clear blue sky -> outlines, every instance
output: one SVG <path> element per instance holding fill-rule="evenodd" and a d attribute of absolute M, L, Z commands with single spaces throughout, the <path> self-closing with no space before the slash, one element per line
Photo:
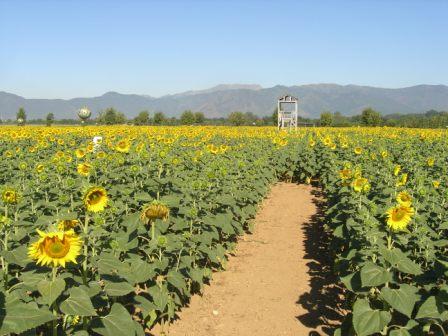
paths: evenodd
<path fill-rule="evenodd" d="M 203 89 L 222 83 L 256 83 L 268 88 L 278 84 L 289 85 L 320 83 L 356 84 L 389 87 L 401 87 L 419 84 L 448 84 L 448 0 L 318 1 L 246 0 L 172 1 L 92 0 L 88 1 L 0 0 L 0 91 L 6 91 L 32 98 L 63 98 L 100 95 L 107 91 L 144 94 L 156 96 L 193 89 Z"/>

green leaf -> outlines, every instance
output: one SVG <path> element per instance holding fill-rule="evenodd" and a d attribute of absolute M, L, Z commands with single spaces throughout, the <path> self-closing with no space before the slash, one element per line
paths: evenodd
<path fill-rule="evenodd" d="M 48 322 L 56 319 L 56 317 L 48 310 L 38 308 L 30 304 L 21 303 L 17 303 L 13 305 L 8 305 L 6 309 L 0 309 L 0 321 L 2 321 L 0 328 L 0 334 L 10 334 L 14 333 L 19 334 Z"/>
<path fill-rule="evenodd" d="M 381 285 L 387 282 L 391 281 L 392 278 L 390 273 L 386 269 L 375 264 L 371 262 L 368 262 L 362 267 L 360 272 L 361 282 L 363 287 L 368 286 L 372 287 Z"/>
<path fill-rule="evenodd" d="M 104 289 L 107 294 L 111 296 L 123 296 L 129 293 L 134 291 L 135 288 L 125 280 L 118 281 L 107 281 L 109 280 L 105 281 L 105 285 Z"/>
<path fill-rule="evenodd" d="M 384 287 L 381 291 L 381 296 L 391 307 L 410 318 L 415 304 L 419 298 L 417 294 L 418 289 L 413 286 L 405 284 L 401 284 L 400 289 L 392 289 Z"/>
<path fill-rule="evenodd" d="M 429 296 L 425 301 L 420 307 L 415 318 L 417 319 L 424 318 L 440 318 L 441 315 L 444 310 L 443 305 L 435 296 Z"/>
<path fill-rule="evenodd" d="M 389 336 L 411 336 L 411 335 L 407 329 L 401 328 L 400 329 L 396 329 L 392 330 L 389 334 Z"/>
<path fill-rule="evenodd" d="M 341 277 L 340 278 L 343 284 L 351 291 L 356 293 L 361 292 L 363 291 L 363 287 L 361 283 L 361 281 L 360 272 L 358 271 L 359 272 L 352 273 L 345 276 Z"/>
<path fill-rule="evenodd" d="M 157 286 L 152 287 L 147 290 L 153 299 L 155 305 L 160 312 L 164 312 L 165 309 L 168 302 L 169 297 L 169 293 L 165 287 L 161 288 Z"/>
<path fill-rule="evenodd" d="M 97 318 L 94 320 L 92 330 L 97 333 L 104 336 L 132 335 L 136 335 L 135 325 L 133 320 L 126 308 L 122 305 L 118 303 L 114 303 L 109 314 L 104 317 Z"/>
<path fill-rule="evenodd" d="M 60 309 L 64 314 L 68 315 L 91 316 L 96 316 L 97 314 L 93 306 L 89 296 L 87 292 L 78 287 L 75 287 L 70 290 L 70 296 L 65 301 L 60 304 Z"/>
<path fill-rule="evenodd" d="M 387 324 L 391 321 L 391 315 L 388 311 L 372 310 L 368 300 L 364 299 L 357 299 L 353 307 L 353 325 L 356 332 L 358 336 L 366 336 L 374 334 L 382 331 Z"/>
<path fill-rule="evenodd" d="M 168 283 L 169 283 L 182 292 L 187 291 L 187 284 L 182 274 L 173 270 L 174 271 L 170 271 L 167 275 L 167 279 Z"/>
<path fill-rule="evenodd" d="M 380 251 L 382 255 L 393 267 L 402 272 L 405 273 L 416 275 L 422 274 L 422 270 L 420 266 L 407 257 L 405 253 L 398 248 L 394 248 L 390 250 L 385 248 L 381 248 Z"/>
<path fill-rule="evenodd" d="M 42 297 L 43 302 L 49 305 L 51 305 L 60 295 L 64 290 L 66 285 L 65 281 L 62 279 L 56 279 L 52 281 L 45 280 L 41 281 L 37 284 L 37 288 Z"/>

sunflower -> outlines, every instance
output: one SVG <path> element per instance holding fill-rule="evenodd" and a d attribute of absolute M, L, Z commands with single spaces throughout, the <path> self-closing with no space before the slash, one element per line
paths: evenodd
<path fill-rule="evenodd" d="M 395 176 L 399 176 L 398 175 L 401 169 L 401 166 L 400 165 L 396 165 L 394 168 L 394 172 L 393 172 Z"/>
<path fill-rule="evenodd" d="M 339 171 L 339 175 L 342 180 L 346 180 L 352 177 L 352 171 L 350 169 L 346 168 L 343 169 Z"/>
<path fill-rule="evenodd" d="M 434 165 L 435 161 L 435 159 L 431 157 L 427 159 L 427 164 L 430 168 L 431 167 Z"/>
<path fill-rule="evenodd" d="M 408 192 L 404 191 L 403 191 L 398 194 L 396 199 L 399 204 L 405 206 L 410 206 L 412 202 L 412 197 Z"/>
<path fill-rule="evenodd" d="M 106 206 L 108 202 L 108 198 L 107 193 L 105 189 L 101 187 L 92 187 L 86 191 L 84 198 L 84 203 L 88 211 L 96 212 L 100 212 L 103 211 Z"/>
<path fill-rule="evenodd" d="M 75 154 L 77 158 L 83 158 L 86 154 L 85 150 L 81 148 L 77 148 L 79 149 L 76 149 Z"/>
<path fill-rule="evenodd" d="M 37 173 L 42 173 L 45 167 L 43 164 L 38 164 L 35 168 L 35 169 Z"/>
<path fill-rule="evenodd" d="M 369 182 L 367 178 L 358 177 L 352 182 L 352 186 L 355 191 L 358 192 L 366 192 L 370 190 L 370 186 Z"/>
<path fill-rule="evenodd" d="M 391 208 L 387 211 L 387 226 L 393 231 L 397 232 L 401 231 L 405 231 L 408 224 L 411 220 L 412 215 L 414 215 L 414 210 L 412 207 L 403 205 L 398 205 Z"/>
<path fill-rule="evenodd" d="M 125 139 L 121 140 L 120 140 L 115 147 L 115 150 L 122 153 L 128 153 L 130 149 L 131 145 L 130 141 Z"/>
<path fill-rule="evenodd" d="M 92 168 L 92 167 L 93 166 L 88 163 L 79 163 L 77 167 L 77 171 L 80 175 L 87 176 L 89 175 Z"/>
<path fill-rule="evenodd" d="M 354 152 L 355 154 L 360 155 L 362 152 L 362 148 L 360 147 L 355 147 Z"/>
<path fill-rule="evenodd" d="M 167 220 L 169 216 L 169 208 L 164 204 L 156 200 L 151 203 L 147 205 L 144 207 L 140 217 L 143 220 L 154 221 L 152 220 L 158 219 Z"/>
<path fill-rule="evenodd" d="M 2 193 L 2 199 L 5 204 L 15 204 L 18 202 L 19 196 L 16 190 L 8 187 L 4 189 Z"/>
<path fill-rule="evenodd" d="M 57 229 L 60 231 L 68 231 L 73 229 L 77 226 L 79 225 L 79 221 L 75 219 L 73 220 L 62 220 L 58 222 Z"/>
<path fill-rule="evenodd" d="M 439 188 L 440 184 L 440 181 L 434 180 L 432 183 L 432 184 L 435 189 Z"/>
<path fill-rule="evenodd" d="M 61 231 L 47 233 L 39 230 L 37 230 L 40 237 L 38 241 L 33 243 L 28 249 L 28 254 L 30 258 L 37 261 L 36 263 L 44 266 L 53 264 L 54 267 L 60 266 L 65 267 L 66 262 L 72 262 L 76 264 L 76 258 L 80 253 L 82 243 L 72 230 L 63 232 Z"/>

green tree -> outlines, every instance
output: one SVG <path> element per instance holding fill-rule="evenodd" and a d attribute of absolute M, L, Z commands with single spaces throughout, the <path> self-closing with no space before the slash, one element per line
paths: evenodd
<path fill-rule="evenodd" d="M 382 121 L 382 118 L 380 113 L 376 111 L 371 108 L 367 108 L 362 111 L 361 118 L 363 125 L 370 126 L 377 126 L 381 125 Z"/>
<path fill-rule="evenodd" d="M 205 118 L 204 113 L 200 112 L 195 112 L 194 114 L 195 120 L 195 124 L 203 124 L 205 122 Z"/>
<path fill-rule="evenodd" d="M 134 124 L 137 125 L 148 125 L 150 122 L 149 112 L 147 111 L 141 111 L 134 119 Z"/>
<path fill-rule="evenodd" d="M 322 112 L 320 116 L 320 125 L 323 126 L 331 126 L 333 123 L 333 114 L 330 112 Z"/>
<path fill-rule="evenodd" d="M 271 119 L 272 117 L 272 123 L 275 125 L 279 124 L 278 123 L 278 107 L 276 107 L 273 113 Z"/>
<path fill-rule="evenodd" d="M 46 117 L 46 125 L 50 127 L 54 122 L 54 120 L 55 118 L 53 113 L 48 113 Z"/>
<path fill-rule="evenodd" d="M 235 112 L 230 113 L 229 117 L 228 115 L 228 120 L 230 123 L 231 124 L 235 126 L 239 126 L 244 125 L 246 121 L 245 116 L 246 115 L 242 112 L 235 111 Z"/>
<path fill-rule="evenodd" d="M 126 119 L 123 113 L 117 111 L 112 107 L 111 107 L 101 112 L 97 119 L 97 122 L 101 124 L 109 125 L 122 124 L 126 122 Z"/>
<path fill-rule="evenodd" d="M 180 123 L 183 125 L 193 125 L 195 122 L 195 116 L 193 112 L 189 110 L 187 110 L 183 112 L 180 118 Z"/>
<path fill-rule="evenodd" d="M 244 114 L 245 124 L 250 125 L 256 125 L 258 123 L 259 119 L 254 113 L 250 112 L 247 112 Z"/>
<path fill-rule="evenodd" d="M 166 118 L 164 113 L 162 112 L 156 112 L 153 118 L 153 121 L 154 125 L 161 125 L 165 123 L 167 119 Z"/>
<path fill-rule="evenodd" d="M 21 120 L 21 124 L 25 124 L 26 123 L 26 119 L 27 119 L 26 113 L 23 107 L 20 107 L 18 113 L 17 111 L 16 119 L 17 121 Z"/>

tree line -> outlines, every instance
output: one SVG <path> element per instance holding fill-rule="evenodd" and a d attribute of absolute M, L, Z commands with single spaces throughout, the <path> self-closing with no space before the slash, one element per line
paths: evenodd
<path fill-rule="evenodd" d="M 129 119 L 121 112 L 112 107 L 101 111 L 97 117 L 87 120 L 85 124 L 96 125 L 94 124 L 107 125 L 129 124 L 138 125 L 222 125 L 245 126 L 265 126 L 277 124 L 277 109 L 269 116 L 260 117 L 251 112 L 232 112 L 225 118 L 206 118 L 203 112 L 194 112 L 190 110 L 184 111 L 179 118 L 166 116 L 163 112 L 156 112 L 152 114 L 148 111 L 141 111 L 135 118 Z M 432 110 L 422 114 L 395 114 L 383 115 L 379 112 L 371 108 L 366 108 L 359 115 L 349 116 L 345 116 L 338 112 L 333 113 L 328 111 L 323 111 L 318 119 L 299 117 L 299 124 L 332 127 L 367 126 L 373 127 L 380 126 L 422 128 L 444 128 L 448 127 L 448 112 Z M 24 109 L 20 108 L 16 115 L 16 120 L 7 120 L 3 123 L 10 124 L 31 124 L 40 125 L 44 124 L 48 126 L 55 124 L 74 125 L 79 124 L 79 120 L 73 119 L 60 119 L 56 120 L 53 113 L 48 113 L 45 119 L 37 119 L 27 120 L 27 116 Z"/>
<path fill-rule="evenodd" d="M 353 126 L 368 126 L 373 127 L 380 126 L 399 127 L 422 128 L 448 128 L 448 111 L 441 111 L 431 110 L 420 114 L 416 113 L 412 114 L 395 114 L 383 115 L 379 112 L 371 108 L 365 108 L 361 114 L 348 117 L 349 116 L 344 116 L 339 112 L 332 113 L 330 112 L 322 112 L 319 120 L 316 120 L 320 126 L 346 127 Z"/>

